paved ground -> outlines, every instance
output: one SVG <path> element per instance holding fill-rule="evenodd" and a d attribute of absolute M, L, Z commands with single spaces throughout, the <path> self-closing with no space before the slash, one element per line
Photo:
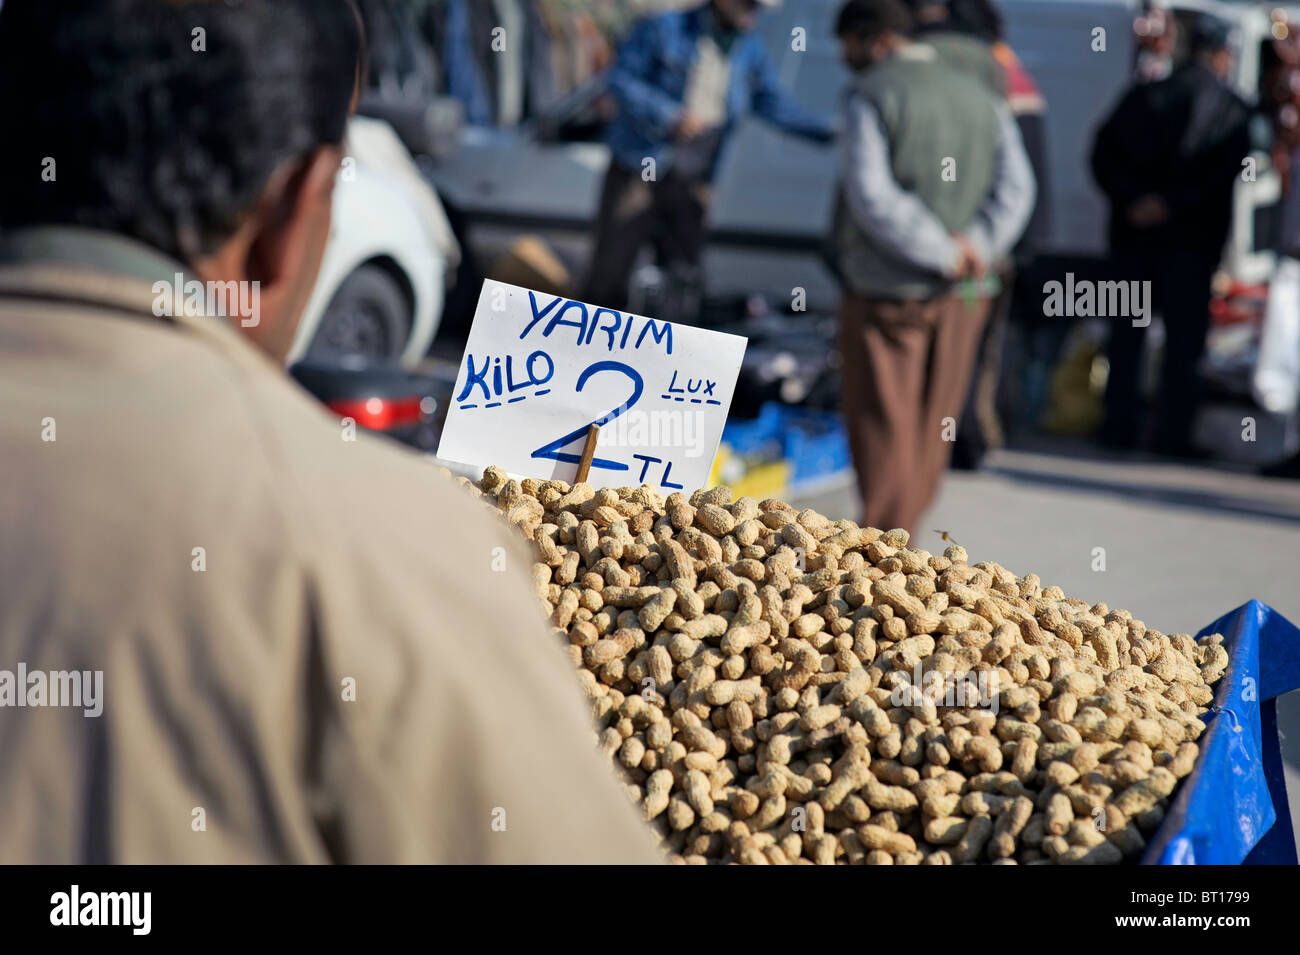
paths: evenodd
<path fill-rule="evenodd" d="M 1253 597 L 1269 604 L 1293 621 L 1300 622 L 1300 483 L 1159 462 L 1106 460 L 1076 449 L 1070 455 L 1002 451 L 990 456 L 986 472 L 950 474 L 937 501 L 914 535 L 920 545 L 937 552 L 945 545 L 932 529 L 942 529 L 968 550 L 972 560 L 993 559 L 1017 573 L 1037 572 L 1045 585 L 1058 584 L 1069 595 L 1124 608 L 1163 632 L 1194 632 Z M 1278 703 L 1293 820 L 1300 831 L 1300 693 L 1292 693 Z M 853 487 L 847 479 L 821 489 L 797 495 L 794 499 L 831 517 L 856 516 Z M 1093 570 L 1097 547 L 1104 549 L 1105 570 Z"/>

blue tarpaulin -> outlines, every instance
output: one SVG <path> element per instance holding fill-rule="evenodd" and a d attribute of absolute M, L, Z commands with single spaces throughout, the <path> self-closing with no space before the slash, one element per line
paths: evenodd
<path fill-rule="evenodd" d="M 1267 605 L 1253 600 L 1202 629 L 1197 637 L 1222 632 L 1230 661 L 1218 686 L 1211 711 L 1204 716 L 1208 725 L 1199 742 L 1200 754 L 1192 773 L 1185 779 L 1142 860 L 1143 864 L 1297 864 L 1297 857 L 1284 780 L 1276 716 L 1276 697 L 1300 686 L 1300 630 Z"/>
<path fill-rule="evenodd" d="M 791 406 L 773 401 L 763 405 L 757 418 L 750 420 L 729 419 L 724 428 L 722 439 L 735 453 L 744 456 L 765 456 L 787 460 L 790 465 L 790 482 L 796 485 L 848 469 L 851 463 L 847 434 L 842 417 L 835 413 Z"/>

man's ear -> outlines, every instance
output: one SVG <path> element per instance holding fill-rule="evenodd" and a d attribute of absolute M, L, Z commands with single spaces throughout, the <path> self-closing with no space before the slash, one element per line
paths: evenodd
<path fill-rule="evenodd" d="M 249 280 L 261 281 L 264 295 L 279 286 L 296 284 L 304 278 L 304 270 L 310 268 L 312 281 L 319 266 L 319 249 L 328 233 L 329 217 L 336 174 L 342 158 L 342 150 L 334 145 L 319 148 L 294 166 L 284 167 L 275 174 L 264 191 L 255 216 L 256 233 L 249 247 L 245 273 Z"/>

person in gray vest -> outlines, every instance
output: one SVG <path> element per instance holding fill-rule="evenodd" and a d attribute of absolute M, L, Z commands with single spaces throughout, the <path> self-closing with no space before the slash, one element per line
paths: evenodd
<path fill-rule="evenodd" d="M 912 20 L 900 0 L 850 0 L 840 11 L 836 27 L 844 59 L 854 75 L 845 99 L 842 186 L 833 228 L 833 242 L 844 289 L 840 318 L 844 410 L 862 498 L 864 524 L 911 529 L 931 501 L 948 460 L 994 286 L 984 281 L 988 265 L 1009 252 L 1030 218 L 1036 192 L 1032 169 L 1012 114 L 997 94 L 945 63 L 929 45 L 908 40 Z"/>

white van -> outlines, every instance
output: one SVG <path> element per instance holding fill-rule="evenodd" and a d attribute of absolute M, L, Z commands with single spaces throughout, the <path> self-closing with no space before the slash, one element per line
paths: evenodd
<path fill-rule="evenodd" d="M 442 313 L 447 278 L 459 262 L 460 250 L 439 199 L 388 122 L 357 115 L 349 123 L 345 145 L 346 154 L 334 189 L 331 230 L 316 284 L 293 342 L 287 361 L 357 359 L 397 363 L 409 369 L 425 357 Z"/>

